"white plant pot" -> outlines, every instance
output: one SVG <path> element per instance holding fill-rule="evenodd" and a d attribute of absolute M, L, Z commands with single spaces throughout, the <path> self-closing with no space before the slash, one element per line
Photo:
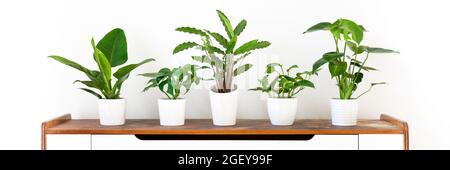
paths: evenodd
<path fill-rule="evenodd" d="M 179 126 L 184 125 L 185 121 L 185 103 L 186 103 L 185 99 L 178 99 L 174 100 L 166 99 L 158 99 L 158 107 L 159 111 L 160 123 L 163 126 Z"/>
<path fill-rule="evenodd" d="M 343 100 L 339 99 L 331 99 L 330 102 L 331 109 L 332 125 L 341 126 L 354 126 L 357 124 L 358 106 L 358 100 L 356 99 Z"/>
<path fill-rule="evenodd" d="M 213 120 L 213 124 L 217 126 L 231 126 L 236 124 L 237 111 L 238 97 L 238 92 L 237 87 L 235 84 L 234 87 L 233 91 L 226 93 L 218 93 L 214 91 L 215 87 L 216 86 L 212 86 L 209 93 L 210 97 L 212 116 Z"/>
<path fill-rule="evenodd" d="M 297 98 L 268 98 L 267 100 L 267 104 L 268 114 L 272 125 L 283 126 L 293 125 L 295 120 L 297 110 L 298 100 Z"/>
<path fill-rule="evenodd" d="M 125 124 L 126 101 L 125 99 L 124 99 L 99 99 L 98 102 L 98 112 L 100 120 L 100 124 L 103 125 L 108 126 L 121 125 Z"/>

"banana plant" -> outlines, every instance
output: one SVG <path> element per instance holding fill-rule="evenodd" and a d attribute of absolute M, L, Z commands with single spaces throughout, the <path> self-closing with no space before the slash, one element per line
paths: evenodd
<path fill-rule="evenodd" d="M 195 65 L 187 64 L 186 65 L 171 69 L 167 68 L 161 68 L 158 72 L 152 73 L 145 73 L 140 75 L 145 77 L 149 77 L 151 79 L 147 83 L 148 86 L 143 89 L 143 92 L 147 91 L 148 89 L 158 87 L 160 91 L 164 93 L 168 99 L 173 100 L 178 99 L 180 95 L 183 87 L 184 89 L 184 94 L 186 94 L 190 91 L 192 84 L 199 84 L 200 79 L 197 75 L 197 70 L 202 68 Z"/>
<path fill-rule="evenodd" d="M 293 65 L 285 70 L 281 64 L 277 63 L 271 63 L 266 66 L 266 74 L 263 78 L 259 80 L 260 84 L 260 87 L 254 88 L 248 90 L 256 91 L 260 91 L 264 93 L 268 93 L 269 97 L 284 98 L 292 98 L 301 91 L 307 87 L 311 88 L 315 88 L 314 84 L 310 81 L 311 75 L 317 75 L 317 72 L 310 71 L 306 71 L 302 72 L 292 73 L 292 69 L 297 69 L 298 67 L 297 65 Z M 272 78 L 271 82 L 268 78 Z"/>
<path fill-rule="evenodd" d="M 151 58 L 143 60 L 142 62 L 127 65 L 118 69 L 112 74 L 112 68 L 124 64 L 128 59 L 126 36 L 123 30 L 117 27 L 108 33 L 96 45 L 93 37 L 91 40 L 91 44 L 94 51 L 93 57 L 98 66 L 98 70 L 91 70 L 75 62 L 60 56 L 54 55 L 48 56 L 51 58 L 59 62 L 82 72 L 87 76 L 88 80 L 77 80 L 73 83 L 80 83 L 86 86 L 86 88 L 79 88 L 82 90 L 94 95 L 100 99 L 120 99 L 120 92 L 124 81 L 128 79 L 131 71 L 144 64 L 155 60 Z M 112 83 L 112 79 L 113 77 L 117 79 L 113 85 Z"/>
<path fill-rule="evenodd" d="M 192 48 L 196 48 L 204 53 L 202 56 L 192 56 L 193 60 L 203 63 L 210 67 L 213 71 L 216 84 L 217 92 L 222 93 L 226 93 L 231 91 L 233 78 L 249 70 L 254 65 L 250 64 L 243 64 L 243 60 L 254 50 L 265 48 L 269 46 L 270 42 L 256 39 L 249 41 L 241 45 L 236 48 L 238 38 L 244 30 L 247 24 L 247 20 L 241 20 L 234 28 L 227 16 L 219 10 L 216 10 L 218 16 L 225 30 L 226 34 L 225 36 L 215 32 L 204 29 L 200 29 L 192 27 L 182 27 L 176 28 L 176 31 L 197 35 L 201 37 L 201 43 L 190 41 L 184 42 L 175 47 L 173 51 L 173 54 Z M 213 38 L 216 42 L 216 45 L 212 40 Z M 217 44 L 221 46 L 216 46 Z"/>
<path fill-rule="evenodd" d="M 333 38 L 335 46 L 335 51 L 327 52 L 318 60 L 313 65 L 313 73 L 327 63 L 328 65 L 329 72 L 332 78 L 336 80 L 339 91 L 340 99 L 349 99 L 358 98 L 370 91 L 374 85 L 387 84 L 384 82 L 376 83 L 372 83 L 368 90 L 355 97 L 353 96 L 358 86 L 362 81 L 364 76 L 363 72 L 376 71 L 375 67 L 370 67 L 366 65 L 370 54 L 377 53 L 400 53 L 393 50 L 382 48 L 365 46 L 361 44 L 363 40 L 366 30 L 363 26 L 359 25 L 353 21 L 346 19 L 339 19 L 333 23 L 327 22 L 322 22 L 315 25 L 306 30 L 303 34 L 318 31 L 326 31 L 330 32 Z"/>

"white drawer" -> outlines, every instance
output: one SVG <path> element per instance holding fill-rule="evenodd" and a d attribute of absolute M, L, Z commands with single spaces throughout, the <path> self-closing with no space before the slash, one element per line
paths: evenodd
<path fill-rule="evenodd" d="M 47 149 L 50 150 L 90 150 L 91 148 L 91 136 L 90 134 L 86 135 L 76 134 L 69 134 L 71 135 L 65 134 L 48 134 L 46 135 L 47 145 Z"/>
<path fill-rule="evenodd" d="M 403 150 L 404 148 L 404 143 L 403 134 L 360 134 L 359 137 L 359 149 L 362 150 Z"/>
<path fill-rule="evenodd" d="M 306 150 L 310 149 L 319 150 L 337 150 L 341 149 L 346 150 L 358 150 L 358 135 L 314 135 L 313 139 L 305 140 L 143 140 L 139 139 L 134 135 L 92 135 L 92 150 L 119 150 L 123 149 L 130 150 Z"/>

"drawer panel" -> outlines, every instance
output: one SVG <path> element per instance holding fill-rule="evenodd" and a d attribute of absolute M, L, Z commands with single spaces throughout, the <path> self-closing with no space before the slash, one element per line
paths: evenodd
<path fill-rule="evenodd" d="M 91 135 L 71 134 L 70 135 L 66 134 L 47 134 L 47 150 L 90 150 L 91 148 Z"/>
<path fill-rule="evenodd" d="M 403 134 L 360 134 L 359 137 L 359 149 L 362 150 L 403 150 L 404 148 Z"/>
<path fill-rule="evenodd" d="M 97 150 L 119 150 L 123 149 L 136 150 L 306 150 L 313 149 L 318 150 L 335 149 L 354 150 L 358 149 L 358 135 L 314 135 L 310 140 L 309 138 L 297 140 L 287 140 L 283 139 L 271 140 L 162 140 L 159 138 L 156 140 L 151 140 L 151 136 L 137 137 L 134 135 L 92 135 L 92 149 Z"/>

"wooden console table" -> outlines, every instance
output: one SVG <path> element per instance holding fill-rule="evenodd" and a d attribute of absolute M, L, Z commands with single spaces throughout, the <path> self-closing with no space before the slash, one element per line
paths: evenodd
<path fill-rule="evenodd" d="M 406 122 L 399 120 L 387 115 L 382 114 L 379 120 L 359 120 L 357 126 L 344 127 L 338 126 L 332 126 L 330 120 L 320 119 L 304 119 L 298 120 L 291 126 L 272 126 L 268 120 L 238 120 L 236 126 L 228 126 L 222 127 L 213 125 L 211 119 L 188 119 L 184 126 L 167 127 L 159 125 L 159 120 L 155 119 L 130 119 L 126 120 L 126 124 L 121 126 L 101 126 L 98 120 L 94 119 L 71 119 L 71 115 L 67 114 L 42 123 L 42 140 L 41 149 L 47 149 L 47 135 L 56 134 L 76 134 L 99 135 L 145 135 L 150 137 L 155 136 L 163 136 L 165 135 L 178 136 L 250 136 L 257 137 L 261 135 L 271 136 L 282 135 L 350 135 L 373 134 L 399 134 L 403 135 L 403 150 L 409 150 L 409 141 L 408 126 Z"/>

